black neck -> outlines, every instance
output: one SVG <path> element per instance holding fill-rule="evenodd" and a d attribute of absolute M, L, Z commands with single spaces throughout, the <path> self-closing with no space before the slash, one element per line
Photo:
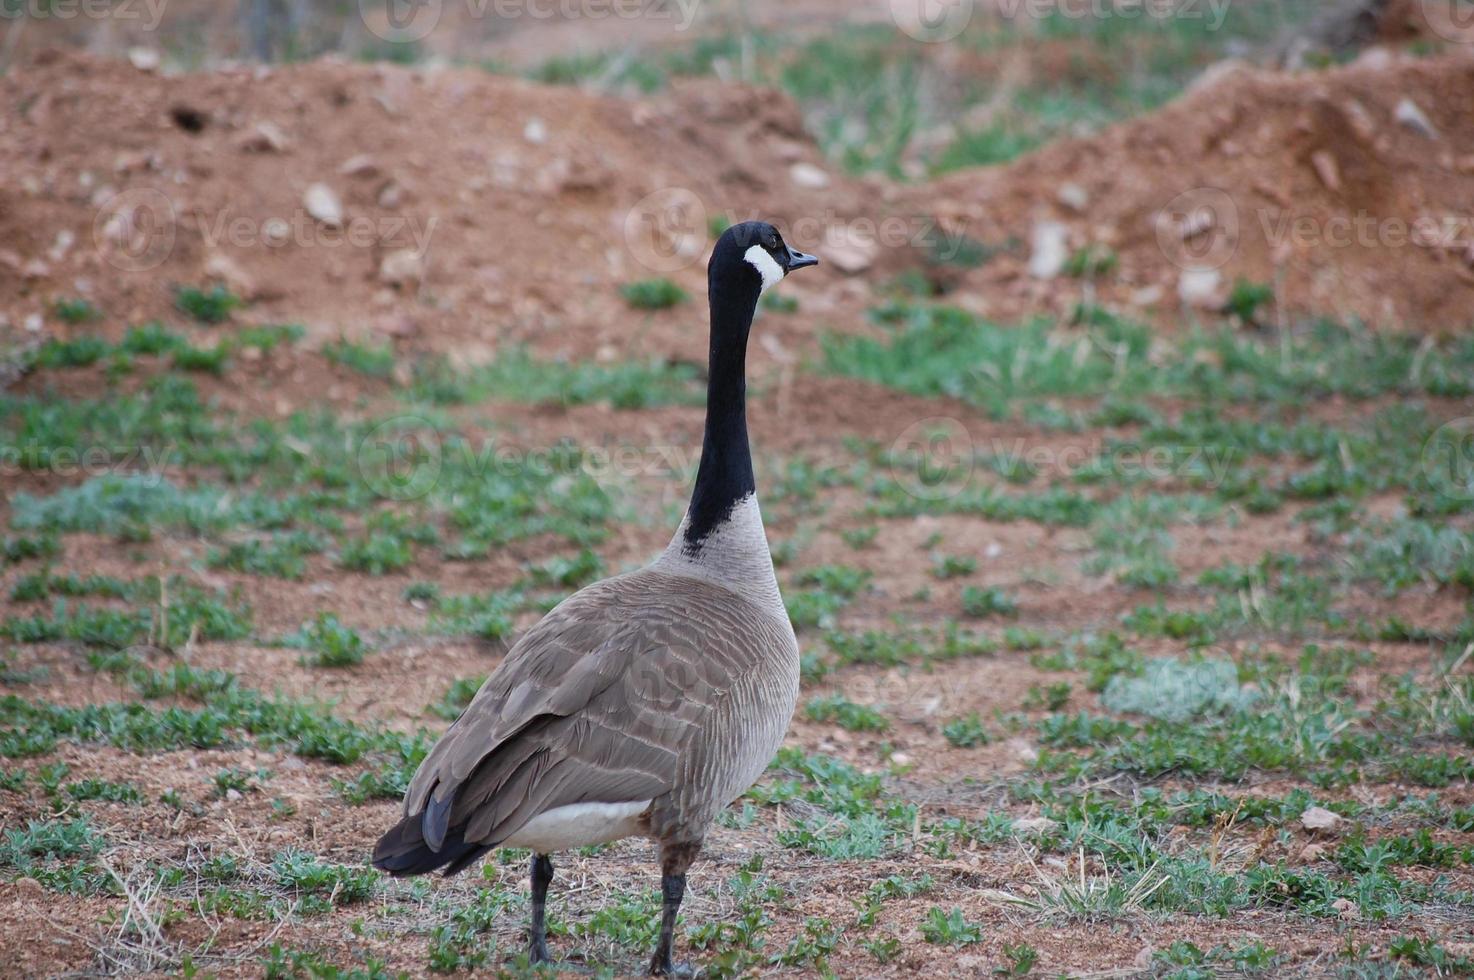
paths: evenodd
<path fill-rule="evenodd" d="M 755 486 L 745 413 L 745 361 L 747 341 L 759 293 L 756 283 L 720 288 L 709 280 L 711 330 L 707 408 L 702 455 L 688 512 L 684 549 L 689 553 L 698 552 L 704 539 L 729 516 L 737 502 L 754 492 Z"/>

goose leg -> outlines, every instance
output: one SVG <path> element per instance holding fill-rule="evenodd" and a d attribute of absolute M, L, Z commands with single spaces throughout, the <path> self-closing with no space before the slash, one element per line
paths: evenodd
<path fill-rule="evenodd" d="M 689 964 L 674 962 L 672 958 L 674 934 L 679 907 L 684 895 L 687 870 L 696 858 L 701 846 L 698 842 L 663 846 L 661 855 L 662 871 L 662 916 L 659 940 L 650 965 L 650 974 L 658 976 L 690 977 L 695 973 Z"/>
<path fill-rule="evenodd" d="M 532 911 L 529 958 L 533 964 L 551 961 L 546 939 L 546 898 L 549 885 L 554 875 L 553 864 L 548 856 L 534 853 L 531 864 L 531 895 Z"/>

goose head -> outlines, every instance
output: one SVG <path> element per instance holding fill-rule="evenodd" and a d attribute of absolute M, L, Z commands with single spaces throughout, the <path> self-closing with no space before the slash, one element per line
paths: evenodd
<path fill-rule="evenodd" d="M 718 240 L 708 265 L 709 294 L 713 305 L 723 302 L 754 306 L 761 294 L 795 270 L 818 264 L 818 257 L 795 250 L 785 243 L 780 232 L 772 224 L 761 221 L 747 221 L 729 227 Z"/>

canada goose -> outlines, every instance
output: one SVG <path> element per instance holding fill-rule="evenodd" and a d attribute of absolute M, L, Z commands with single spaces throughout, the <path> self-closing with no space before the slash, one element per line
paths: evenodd
<path fill-rule="evenodd" d="M 405 796 L 403 817 L 374 848 L 373 864 L 395 876 L 459 872 L 497 846 L 532 849 L 530 955 L 534 962 L 547 961 L 545 906 L 554 852 L 636 836 L 652 838 L 660 848 L 663 908 L 659 940 L 649 968 L 656 976 L 678 972 L 671 958 L 675 922 L 689 869 L 716 814 L 756 781 L 781 744 L 796 705 L 799 681 L 798 647 L 776 581 L 756 495 L 745 417 L 745 356 L 752 319 L 761 294 L 793 270 L 816 264 L 818 258 L 790 249 L 770 223 L 748 222 L 730 227 L 718 240 L 708 264 L 710 331 L 708 395 L 702 455 L 688 510 L 668 548 L 648 567 L 591 585 L 563 601 L 516 643 L 464 712 L 424 758 Z"/>

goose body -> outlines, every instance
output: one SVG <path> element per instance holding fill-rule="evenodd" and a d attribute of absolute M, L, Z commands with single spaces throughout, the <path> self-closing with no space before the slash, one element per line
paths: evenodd
<path fill-rule="evenodd" d="M 790 271 L 818 261 L 788 248 L 770 224 L 748 221 L 723 233 L 708 265 L 712 355 L 703 454 L 689 509 L 668 548 L 647 567 L 591 585 L 564 600 L 516 643 L 465 711 L 423 760 L 406 794 L 403 818 L 378 841 L 373 863 L 394 875 L 459 872 L 498 846 L 532 849 L 532 957 L 546 960 L 544 906 L 553 852 L 641 835 L 660 843 L 664 904 L 660 942 L 651 965 L 653 973 L 675 972 L 670 946 L 686 873 L 716 815 L 758 778 L 781 744 L 796 705 L 799 680 L 798 646 L 780 595 L 755 491 L 745 420 L 745 350 L 757 298 Z"/>

